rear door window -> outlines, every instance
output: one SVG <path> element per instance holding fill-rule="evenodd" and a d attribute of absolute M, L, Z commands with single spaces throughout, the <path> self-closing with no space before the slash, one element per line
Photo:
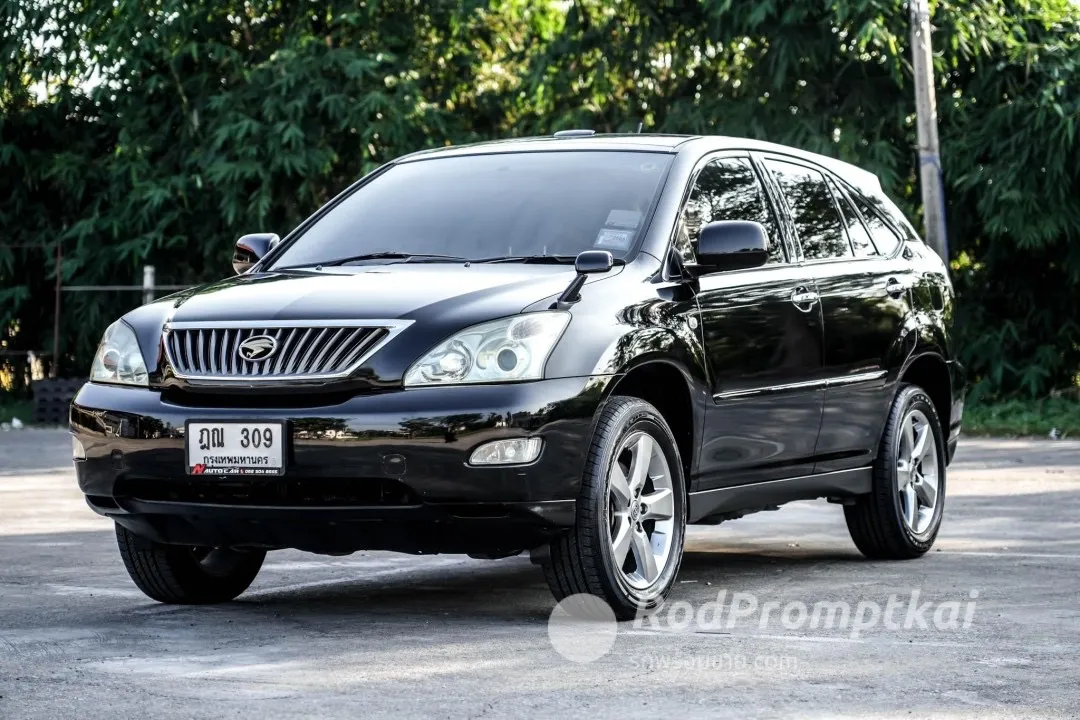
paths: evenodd
<path fill-rule="evenodd" d="M 836 259 L 853 256 L 853 251 L 844 229 L 843 223 L 824 176 L 820 171 L 800 165 L 783 161 L 769 159 L 764 162 L 773 174 L 788 203 L 805 260 Z"/>

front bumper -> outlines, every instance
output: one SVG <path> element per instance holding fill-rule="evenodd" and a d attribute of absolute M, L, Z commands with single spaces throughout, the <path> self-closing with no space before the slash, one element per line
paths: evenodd
<path fill-rule="evenodd" d="M 593 416 L 602 403 L 611 375 L 514 384 L 412 389 L 356 396 L 339 403 L 295 408 L 297 396 L 288 396 L 277 407 L 264 407 L 273 400 L 264 396 L 234 396 L 230 407 L 197 407 L 167 401 L 157 390 L 86 384 L 72 402 L 70 430 L 83 445 L 85 458 L 75 462 L 79 485 L 92 508 L 139 533 L 162 542 L 222 546 L 294 547 L 317 552 L 348 552 L 360 549 L 390 549 L 414 552 L 496 552 L 533 546 L 574 522 L 574 506 L 590 440 Z M 284 475 L 272 477 L 220 478 L 187 475 L 184 438 L 186 420 L 285 420 L 291 438 Z M 466 463 L 474 448 L 496 438 L 541 436 L 545 444 L 537 461 L 525 466 L 473 467 Z"/>

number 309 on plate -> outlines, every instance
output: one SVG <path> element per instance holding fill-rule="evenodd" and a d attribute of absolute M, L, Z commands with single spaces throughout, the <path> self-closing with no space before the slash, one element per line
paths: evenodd
<path fill-rule="evenodd" d="M 285 427 L 283 422 L 233 421 L 189 421 L 186 426 L 185 438 L 188 473 L 198 475 L 278 475 L 284 472 Z"/>

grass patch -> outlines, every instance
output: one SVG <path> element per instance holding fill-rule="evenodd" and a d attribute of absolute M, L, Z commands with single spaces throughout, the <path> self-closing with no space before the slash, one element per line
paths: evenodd
<path fill-rule="evenodd" d="M 0 422 L 10 422 L 13 417 L 17 417 L 25 424 L 30 424 L 33 411 L 33 402 L 30 400 L 23 400 L 19 401 L 4 398 L 0 398 Z"/>
<path fill-rule="evenodd" d="M 963 419 L 963 430 L 965 434 L 978 435 L 1048 437 L 1055 428 L 1062 438 L 1080 438 L 1080 401 L 1062 396 L 1038 401 L 1014 400 L 991 403 L 979 403 L 966 406 Z"/>

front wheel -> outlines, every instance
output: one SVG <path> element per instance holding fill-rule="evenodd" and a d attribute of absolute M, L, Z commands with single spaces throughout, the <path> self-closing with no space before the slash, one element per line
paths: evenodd
<path fill-rule="evenodd" d="M 582 480 L 575 528 L 551 543 L 549 560 L 543 568 L 550 588 L 558 600 L 583 592 L 605 599 L 620 620 L 659 606 L 673 584 L 682 560 L 686 517 L 686 494 L 681 458 L 674 438 L 665 420 L 651 404 L 635 398 L 615 396 L 605 405 L 597 421 Z"/>
<path fill-rule="evenodd" d="M 143 593 L 155 601 L 171 604 L 206 604 L 230 601 L 245 591 L 257 576 L 265 557 L 265 551 L 250 551 L 221 548 L 168 545 L 146 539 L 117 524 L 116 535 L 122 559 L 131 578 Z"/>

